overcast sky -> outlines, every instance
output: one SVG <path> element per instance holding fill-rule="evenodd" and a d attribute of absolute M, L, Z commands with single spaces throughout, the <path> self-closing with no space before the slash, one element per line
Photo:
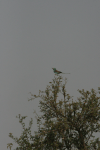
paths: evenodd
<path fill-rule="evenodd" d="M 100 0 L 82 0 L 84 1 L 76 0 L 10 0 L 0 0 L 0 150 L 7 150 L 7 143 L 11 142 L 14 144 L 13 149 L 16 145 L 11 138 L 7 137 L 10 132 L 15 136 L 20 136 L 22 129 L 16 117 L 19 114 L 28 116 L 27 121 L 27 125 L 31 117 L 33 117 L 33 130 L 37 130 L 37 125 L 35 120 L 33 114 L 34 109 L 38 111 L 39 110 L 38 106 L 39 100 L 33 102 L 28 102 L 28 98 L 30 98 L 29 91 L 37 95 L 39 90 L 44 90 L 49 83 L 54 78 L 54 74 L 52 70 L 52 66 L 63 72 L 70 72 L 70 75 L 63 75 L 64 78 L 67 77 L 68 81 L 66 89 L 67 89 L 68 93 L 75 97 L 79 96 L 77 89 L 82 89 L 89 90 L 93 88 L 97 91 L 100 84 Z"/>

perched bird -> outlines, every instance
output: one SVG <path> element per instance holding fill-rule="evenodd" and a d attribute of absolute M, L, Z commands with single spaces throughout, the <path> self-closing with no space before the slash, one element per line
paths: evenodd
<path fill-rule="evenodd" d="M 59 73 L 66 74 L 71 74 L 69 73 L 63 73 L 60 71 L 56 70 L 56 68 L 52 68 L 55 74 L 61 74 Z"/>

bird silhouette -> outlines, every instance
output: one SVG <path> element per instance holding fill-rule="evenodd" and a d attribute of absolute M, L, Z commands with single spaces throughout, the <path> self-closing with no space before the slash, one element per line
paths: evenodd
<path fill-rule="evenodd" d="M 71 74 L 69 73 L 64 73 L 60 71 L 56 70 L 56 68 L 52 68 L 55 74 L 61 74 L 59 73 L 66 74 Z"/>

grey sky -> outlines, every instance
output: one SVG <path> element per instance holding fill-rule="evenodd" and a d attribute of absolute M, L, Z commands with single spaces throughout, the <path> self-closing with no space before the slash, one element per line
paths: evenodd
<path fill-rule="evenodd" d="M 67 89 L 68 93 L 76 97 L 79 96 L 77 89 L 82 89 L 89 90 L 93 87 L 96 91 L 100 85 L 100 71 L 99 67 L 100 63 L 100 0 L 86 0 L 82 1 L 78 0 L 15 0 L 1 0 L 0 3 L 0 149 L 5 150 L 7 149 L 7 144 L 14 141 L 7 136 L 11 131 L 15 136 L 19 136 L 22 130 L 21 126 L 16 118 L 16 115 L 20 114 L 28 116 L 27 123 L 33 115 L 33 109 L 38 110 L 38 101 L 32 102 L 28 102 L 28 98 L 30 98 L 29 92 L 33 92 L 32 93 L 37 95 L 39 90 L 44 90 L 54 76 L 52 69 L 54 67 L 63 72 L 70 72 L 72 75 L 62 75 L 68 78 Z M 37 125 L 34 119 L 33 130 L 35 130 Z"/>

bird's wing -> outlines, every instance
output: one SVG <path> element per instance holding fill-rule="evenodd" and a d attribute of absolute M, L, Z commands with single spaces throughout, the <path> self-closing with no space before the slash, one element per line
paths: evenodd
<path fill-rule="evenodd" d="M 57 70 L 54 72 L 61 73 L 63 72 Z"/>

